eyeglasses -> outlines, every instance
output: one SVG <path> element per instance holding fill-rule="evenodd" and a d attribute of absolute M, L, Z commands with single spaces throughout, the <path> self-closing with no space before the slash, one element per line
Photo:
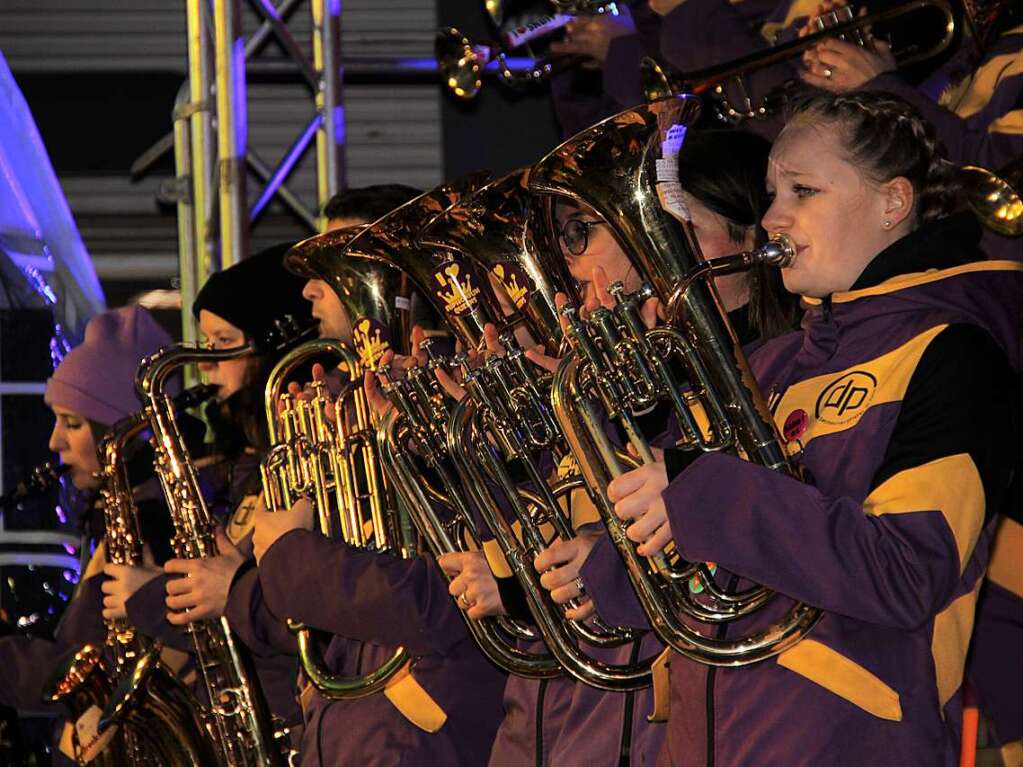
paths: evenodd
<path fill-rule="evenodd" d="M 567 250 L 573 255 L 579 256 L 585 252 L 588 246 L 589 231 L 593 227 L 607 223 L 600 220 L 585 220 L 573 218 L 566 221 L 564 225 L 557 230 L 558 238 L 564 243 Z"/>

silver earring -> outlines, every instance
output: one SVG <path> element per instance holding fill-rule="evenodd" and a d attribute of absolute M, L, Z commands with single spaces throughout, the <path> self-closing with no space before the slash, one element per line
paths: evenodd
<path fill-rule="evenodd" d="M 883 228 L 888 229 L 889 229 L 892 225 L 890 220 L 884 220 L 883 223 Z"/>

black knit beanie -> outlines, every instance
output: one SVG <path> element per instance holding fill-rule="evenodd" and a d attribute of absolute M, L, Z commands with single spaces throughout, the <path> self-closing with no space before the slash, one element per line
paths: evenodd
<path fill-rule="evenodd" d="M 262 349 L 266 349 L 268 337 L 274 336 L 273 345 L 278 341 L 278 323 L 285 322 L 292 326 L 308 327 L 312 323 L 311 304 L 302 297 L 302 290 L 306 280 L 285 270 L 283 260 L 293 243 L 282 243 L 259 252 L 241 262 L 211 276 L 199 292 L 192 306 L 193 315 L 198 319 L 200 311 L 204 309 L 224 319 L 244 332 L 247 337 Z"/>

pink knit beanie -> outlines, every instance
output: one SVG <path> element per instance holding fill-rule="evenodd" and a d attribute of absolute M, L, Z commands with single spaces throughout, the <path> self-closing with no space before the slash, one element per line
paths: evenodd
<path fill-rule="evenodd" d="M 129 306 L 105 312 L 94 317 L 87 323 L 84 341 L 66 356 L 47 383 L 45 398 L 48 405 L 65 407 L 90 420 L 109 426 L 142 407 L 135 390 L 135 373 L 140 361 L 173 341 L 144 308 Z"/>

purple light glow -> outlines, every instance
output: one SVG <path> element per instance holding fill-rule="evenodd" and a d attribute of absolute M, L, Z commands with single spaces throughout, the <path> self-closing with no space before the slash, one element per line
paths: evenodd
<path fill-rule="evenodd" d="M 304 153 L 315 136 L 317 130 L 322 122 L 322 115 L 317 115 L 311 121 L 303 133 L 289 151 L 276 172 L 267 182 L 259 198 L 250 211 L 250 222 L 256 218 L 270 201 L 280 186 L 290 173 L 294 166 Z"/>

